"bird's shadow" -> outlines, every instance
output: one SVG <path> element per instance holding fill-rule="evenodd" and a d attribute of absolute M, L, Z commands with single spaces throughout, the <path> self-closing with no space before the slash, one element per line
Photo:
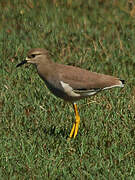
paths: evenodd
<path fill-rule="evenodd" d="M 67 129 L 63 128 L 59 129 L 56 128 L 58 127 L 51 125 L 53 126 L 48 127 L 50 128 L 46 127 L 48 128 L 44 127 L 43 130 L 44 134 L 49 135 L 54 137 L 58 137 L 61 136 L 67 138 L 67 133 L 68 135 Z"/>

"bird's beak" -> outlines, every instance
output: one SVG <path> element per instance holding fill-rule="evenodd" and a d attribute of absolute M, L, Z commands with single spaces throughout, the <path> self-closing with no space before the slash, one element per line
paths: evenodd
<path fill-rule="evenodd" d="M 23 66 L 22 65 L 27 63 L 29 59 L 30 58 L 27 58 L 24 60 L 15 67 Z"/>

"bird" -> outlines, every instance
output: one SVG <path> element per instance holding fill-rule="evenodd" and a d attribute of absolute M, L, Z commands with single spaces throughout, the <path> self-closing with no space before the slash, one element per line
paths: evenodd
<path fill-rule="evenodd" d="M 57 63 L 51 60 L 51 57 L 49 53 L 46 49 L 42 48 L 34 48 L 30 50 L 29 50 L 26 58 L 20 63 L 15 67 L 19 67 L 27 63 L 33 64 L 36 66 L 37 72 L 38 74 L 45 83 L 47 87 L 51 92 L 51 93 L 65 101 L 72 103 L 73 105 L 75 116 L 75 121 L 73 124 L 69 137 L 69 139 L 77 137 L 80 121 L 80 117 L 78 112 L 77 105 L 76 101 L 87 97 L 92 96 L 104 90 L 107 90 L 116 87 L 124 87 L 125 81 L 113 76 L 87 71 L 89 70 L 84 69 L 74 66 Z"/>

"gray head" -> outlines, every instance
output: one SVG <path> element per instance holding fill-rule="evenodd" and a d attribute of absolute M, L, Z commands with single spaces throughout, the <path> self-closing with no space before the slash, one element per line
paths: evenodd
<path fill-rule="evenodd" d="M 35 49 L 31 49 L 28 53 L 26 59 L 17 65 L 17 67 L 18 67 L 26 63 L 30 63 L 32 64 L 39 65 L 41 63 L 50 63 L 51 61 L 47 50 L 42 48 L 33 48 Z"/>

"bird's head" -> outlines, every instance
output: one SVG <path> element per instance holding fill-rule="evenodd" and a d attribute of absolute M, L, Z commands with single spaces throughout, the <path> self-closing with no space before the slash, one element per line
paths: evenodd
<path fill-rule="evenodd" d="M 34 48 L 36 49 L 31 49 L 28 53 L 26 58 L 22 62 L 17 65 L 17 67 L 18 67 L 24 64 L 29 63 L 37 65 L 41 63 L 41 62 L 45 63 L 49 61 L 50 61 L 49 55 L 47 50 L 40 48 Z"/>

